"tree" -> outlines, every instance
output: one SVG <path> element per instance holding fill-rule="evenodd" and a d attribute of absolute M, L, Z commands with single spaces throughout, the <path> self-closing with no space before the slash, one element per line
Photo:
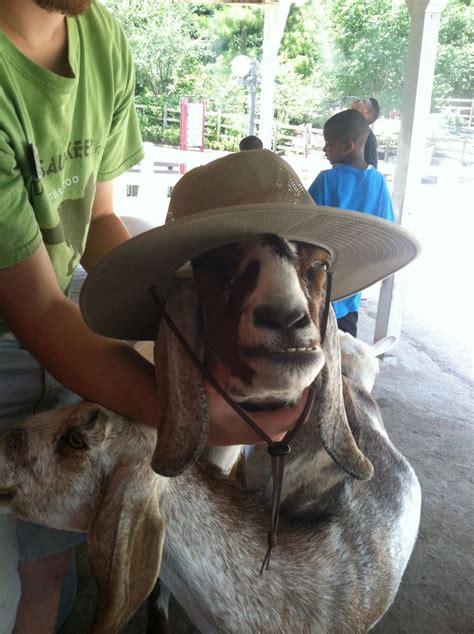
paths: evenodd
<path fill-rule="evenodd" d="M 326 7 L 331 37 L 334 47 L 330 62 L 327 91 L 336 102 L 346 98 L 347 106 L 353 98 L 374 96 L 388 109 L 398 109 L 401 105 L 402 88 L 409 29 L 409 15 L 404 3 L 395 3 L 390 0 L 326 0 Z"/>
<path fill-rule="evenodd" d="M 396 3 L 391 0 L 324 0 L 330 26 L 329 30 L 334 47 L 330 71 L 327 75 L 331 85 L 327 85 L 327 93 L 336 101 L 346 97 L 346 106 L 355 96 L 375 96 L 380 100 L 385 110 L 399 109 L 401 104 L 408 36 L 410 25 L 409 14 L 404 3 Z M 474 67 L 474 15 L 469 0 L 449 0 L 446 8 L 441 15 L 438 51 L 434 78 L 433 97 L 472 97 L 474 90 L 472 74 Z"/>
<path fill-rule="evenodd" d="M 276 79 L 275 105 L 279 120 L 296 124 L 311 122 L 319 123 L 318 118 L 325 96 L 324 79 L 321 70 L 325 65 L 324 52 L 324 13 L 321 9 L 320 3 L 307 2 L 303 4 L 293 4 L 290 9 L 284 34 L 281 42 L 279 59 L 280 63 Z"/>
<path fill-rule="evenodd" d="M 410 23 L 408 10 L 401 0 L 300 0 L 292 4 L 279 53 L 280 65 L 276 80 L 275 104 L 279 119 L 296 124 L 310 122 L 320 126 L 333 110 L 349 105 L 354 98 L 373 96 L 379 99 L 385 112 L 400 108 L 403 90 L 405 64 Z M 176 107 L 183 96 L 193 101 L 206 100 L 208 110 L 222 109 L 246 115 L 249 92 L 231 74 L 231 61 L 237 54 L 245 54 L 254 59 L 261 59 L 264 13 L 261 7 L 232 4 L 192 4 L 175 0 L 103 0 L 123 24 L 131 45 L 137 68 L 137 92 L 140 101 Z M 470 0 L 448 0 L 448 5 L 441 17 L 438 55 L 435 74 L 434 97 L 473 97 L 472 71 L 474 67 L 474 18 Z"/>
<path fill-rule="evenodd" d="M 121 22 L 128 37 L 132 50 L 136 67 L 138 92 L 144 96 L 151 96 L 157 103 L 178 103 L 178 93 L 192 92 L 199 81 L 199 72 L 207 53 L 207 44 L 204 37 L 196 28 L 192 13 L 189 9 L 189 5 L 173 0 L 158 3 L 154 0 L 106 0 L 107 6 Z"/>
<path fill-rule="evenodd" d="M 472 98 L 474 93 L 474 11 L 469 1 L 455 0 L 449 0 L 446 8 L 441 17 L 438 52 L 437 56 L 433 92 L 433 97 L 443 97 Z"/>
<path fill-rule="evenodd" d="M 209 48 L 209 56 L 205 68 L 206 80 L 201 87 L 201 95 L 207 103 L 212 104 L 216 107 L 224 107 L 228 110 L 235 106 L 237 112 L 243 112 L 247 106 L 247 91 L 231 73 L 231 63 L 235 56 L 242 54 L 257 60 L 261 57 L 263 34 L 263 12 L 260 7 L 252 7 L 237 5 L 210 5 L 205 17 L 200 9 L 201 5 L 195 5 L 194 9 L 201 32 L 205 32 Z"/>

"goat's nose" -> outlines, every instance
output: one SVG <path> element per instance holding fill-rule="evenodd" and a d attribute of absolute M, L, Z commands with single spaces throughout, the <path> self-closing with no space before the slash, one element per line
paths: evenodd
<path fill-rule="evenodd" d="M 267 305 L 259 307 L 254 310 L 254 324 L 256 327 L 265 328 L 276 330 L 283 330 L 300 329 L 305 327 L 310 323 L 310 319 L 308 313 L 300 308 L 294 308 L 276 307 Z"/>

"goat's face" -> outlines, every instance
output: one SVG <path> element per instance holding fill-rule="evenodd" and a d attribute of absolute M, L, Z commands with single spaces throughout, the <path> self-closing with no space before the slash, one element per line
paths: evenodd
<path fill-rule="evenodd" d="M 143 452 L 151 454 L 154 441 L 146 438 L 147 429 L 140 425 L 141 433 L 130 433 L 131 423 L 95 405 L 84 403 L 59 410 L 43 413 L 29 419 L 0 438 L 0 508 L 32 521 L 63 529 L 86 531 L 93 516 L 101 488 L 126 447 L 132 461 L 135 453 L 137 463 L 143 463 Z"/>
<path fill-rule="evenodd" d="M 301 393 L 316 377 L 324 363 L 319 326 L 325 294 L 325 271 L 329 265 L 330 255 L 322 249 L 308 244 L 290 242 L 269 234 L 258 240 L 229 245 L 210 251 L 193 260 L 194 276 L 204 314 L 207 362 L 222 385 L 235 399 L 249 406 L 266 407 L 277 406 L 297 399 Z"/>
<path fill-rule="evenodd" d="M 92 632 L 119 632 L 150 593 L 155 584 L 160 566 L 164 529 L 160 515 L 155 475 L 149 465 L 157 437 L 153 430 L 127 420 L 96 405 L 84 402 L 76 406 L 35 416 L 0 438 L 0 511 L 12 512 L 24 519 L 54 528 L 88 532 L 87 542 L 91 567 L 98 586 L 98 604 Z"/>

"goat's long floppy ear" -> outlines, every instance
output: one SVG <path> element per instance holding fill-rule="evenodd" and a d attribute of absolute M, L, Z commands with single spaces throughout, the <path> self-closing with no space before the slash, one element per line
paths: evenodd
<path fill-rule="evenodd" d="M 208 431 L 208 418 L 207 401 L 204 390 L 203 380 L 198 370 L 166 323 L 162 319 L 155 347 L 155 368 L 160 406 L 162 413 L 158 427 L 158 439 L 152 465 L 156 472 L 165 476 L 177 476 L 197 460 L 205 447 Z M 176 284 L 167 301 L 166 310 L 196 355 L 202 360 L 204 345 L 198 322 L 199 303 L 191 280 L 176 280 Z"/>
<path fill-rule="evenodd" d="M 164 524 L 160 515 L 157 492 L 154 484 L 155 476 L 150 467 L 144 468 L 131 465 L 127 468 L 120 464 L 112 473 L 96 516 L 92 522 L 88 536 L 88 548 L 92 571 L 98 584 L 98 604 L 92 629 L 92 634 L 118 634 L 150 594 L 155 584 L 159 573 L 164 536 Z"/>
<path fill-rule="evenodd" d="M 345 471 L 357 479 L 364 480 L 370 479 L 373 474 L 373 467 L 371 463 L 363 454 L 358 447 L 354 438 L 348 422 L 344 401 L 342 384 L 339 342 L 336 320 L 332 309 L 329 315 L 324 346 L 324 350 L 326 362 L 320 374 L 316 380 L 315 386 L 318 391 L 318 400 L 317 417 L 320 435 L 324 447 L 333 460 Z"/>

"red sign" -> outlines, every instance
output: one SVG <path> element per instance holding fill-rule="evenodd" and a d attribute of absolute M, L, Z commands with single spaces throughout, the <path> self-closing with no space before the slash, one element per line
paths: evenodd
<path fill-rule="evenodd" d="M 195 149 L 204 150 L 205 114 L 205 108 L 204 101 L 197 103 L 189 103 L 187 99 L 181 100 L 180 119 L 180 149 L 183 150 Z"/>

